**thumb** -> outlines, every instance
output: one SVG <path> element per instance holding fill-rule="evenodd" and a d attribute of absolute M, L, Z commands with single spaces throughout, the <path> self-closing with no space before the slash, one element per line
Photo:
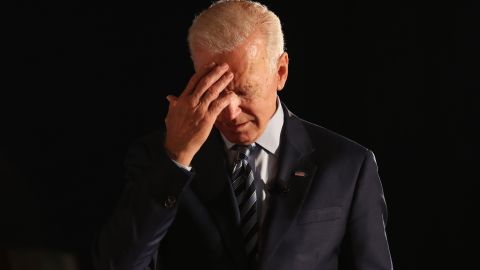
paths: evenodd
<path fill-rule="evenodd" d="M 170 104 L 174 104 L 178 99 L 178 98 L 172 95 L 168 95 L 166 98 Z"/>

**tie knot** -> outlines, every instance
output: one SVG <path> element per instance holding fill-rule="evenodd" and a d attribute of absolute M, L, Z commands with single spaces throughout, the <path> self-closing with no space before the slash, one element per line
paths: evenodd
<path fill-rule="evenodd" d="M 251 152 L 253 148 L 253 145 L 245 145 L 235 144 L 232 149 L 236 152 L 236 159 L 239 160 L 246 160 Z"/>

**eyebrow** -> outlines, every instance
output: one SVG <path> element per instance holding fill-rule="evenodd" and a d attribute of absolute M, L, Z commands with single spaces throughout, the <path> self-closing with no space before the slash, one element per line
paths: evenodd
<path fill-rule="evenodd" d="M 227 88 L 231 91 L 238 92 L 250 95 L 253 95 L 257 93 L 258 92 L 258 88 L 254 86 L 256 85 L 250 83 L 246 83 L 246 84 L 240 87 L 235 86 L 230 84 L 229 85 Z"/>
<path fill-rule="evenodd" d="M 248 96 L 255 96 L 258 92 L 258 87 L 256 87 L 256 85 L 251 84 L 247 84 L 241 88 L 241 92 L 247 95 Z"/>

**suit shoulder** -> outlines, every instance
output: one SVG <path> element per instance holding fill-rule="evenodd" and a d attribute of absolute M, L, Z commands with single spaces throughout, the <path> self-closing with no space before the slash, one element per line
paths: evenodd
<path fill-rule="evenodd" d="M 345 154 L 351 156 L 360 156 L 364 158 L 366 154 L 367 155 L 371 155 L 372 151 L 366 147 L 355 141 L 331 130 L 324 127 L 308 121 L 300 119 L 307 131 L 313 144 L 317 147 L 316 148 L 324 151 L 329 150 L 338 154 Z"/>

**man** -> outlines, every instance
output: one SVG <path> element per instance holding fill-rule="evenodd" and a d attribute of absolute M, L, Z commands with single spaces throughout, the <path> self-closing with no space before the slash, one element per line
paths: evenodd
<path fill-rule="evenodd" d="M 146 136 L 133 146 L 126 160 L 128 186 L 119 206 L 97 240 L 94 256 L 97 269 L 238 269 L 392 269 L 385 231 L 386 207 L 373 153 L 357 144 L 323 128 L 302 120 L 290 112 L 277 96 L 277 91 L 283 90 L 288 74 L 288 55 L 283 48 L 283 35 L 278 17 L 261 4 L 248 1 L 219 1 L 196 17 L 189 31 L 189 44 L 195 72 L 180 97 L 168 95 L 169 109 L 165 120 L 166 130 Z"/>

